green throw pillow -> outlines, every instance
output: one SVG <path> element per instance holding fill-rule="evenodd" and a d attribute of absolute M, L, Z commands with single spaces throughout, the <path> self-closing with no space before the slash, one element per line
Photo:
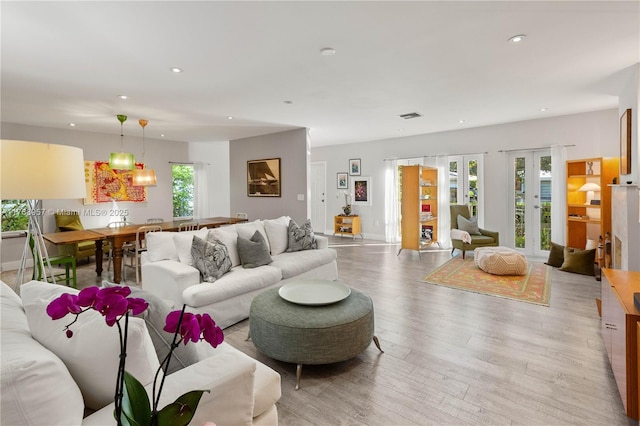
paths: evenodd
<path fill-rule="evenodd" d="M 551 247 L 548 260 L 544 263 L 553 267 L 561 267 L 564 261 L 564 246 L 551 242 Z"/>
<path fill-rule="evenodd" d="M 594 276 L 595 274 L 594 265 L 596 249 L 587 250 L 583 250 L 567 247 L 565 247 L 563 252 L 564 258 L 562 265 L 559 269 L 563 271 Z"/>

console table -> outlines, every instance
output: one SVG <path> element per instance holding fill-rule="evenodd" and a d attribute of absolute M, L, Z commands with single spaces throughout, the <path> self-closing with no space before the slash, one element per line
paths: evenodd
<path fill-rule="evenodd" d="M 635 420 L 639 420 L 638 367 L 638 322 L 640 322 L 640 312 L 634 304 L 634 293 L 640 292 L 640 272 L 603 268 L 601 284 L 602 292 L 602 336 L 614 375 L 627 415 Z"/>

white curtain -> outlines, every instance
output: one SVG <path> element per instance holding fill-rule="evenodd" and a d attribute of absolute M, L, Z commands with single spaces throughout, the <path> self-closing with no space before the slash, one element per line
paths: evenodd
<path fill-rule="evenodd" d="M 566 159 L 566 147 L 561 145 L 551 146 L 551 168 L 552 172 L 551 193 L 551 240 L 556 243 L 561 245 L 565 245 L 565 223 L 567 215 L 566 206 L 566 175 L 565 171 Z"/>
<path fill-rule="evenodd" d="M 399 221 L 398 196 L 398 178 L 397 174 L 398 162 L 397 160 L 386 160 L 385 175 L 385 241 L 391 243 L 396 243 L 400 242 L 398 226 Z"/>
<path fill-rule="evenodd" d="M 194 219 L 198 219 L 210 217 L 209 198 L 207 189 L 208 185 L 208 173 L 207 168 L 209 166 L 205 163 L 194 163 Z"/>
<path fill-rule="evenodd" d="M 450 204 L 449 157 L 446 155 L 439 155 L 437 156 L 425 157 L 424 161 L 424 165 L 430 167 L 434 167 L 438 169 L 438 212 L 437 216 L 438 222 L 438 242 L 441 248 L 450 249 L 452 246 L 450 235 Z"/>

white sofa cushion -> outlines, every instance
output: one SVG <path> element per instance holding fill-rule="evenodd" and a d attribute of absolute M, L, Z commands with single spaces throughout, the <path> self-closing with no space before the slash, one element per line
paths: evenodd
<path fill-rule="evenodd" d="M 263 225 L 268 238 L 271 254 L 276 255 L 285 252 L 288 246 L 288 226 L 291 219 L 289 216 L 281 216 L 280 218 L 274 219 L 264 220 Z"/>
<path fill-rule="evenodd" d="M 278 268 L 282 271 L 282 275 L 284 279 L 293 277 L 320 266 L 330 263 L 337 258 L 337 251 L 330 249 L 314 249 L 312 250 L 305 250 L 289 253 L 285 252 L 273 257 L 273 262 L 269 265 Z"/>
<path fill-rule="evenodd" d="M 178 234 L 174 232 L 151 232 L 145 236 L 148 260 L 154 262 L 164 260 L 172 260 L 179 261 L 177 250 L 174 241 L 174 235 Z"/>
<path fill-rule="evenodd" d="M 256 230 L 260 232 L 264 238 L 268 248 L 270 252 L 268 237 L 265 231 L 264 225 L 262 220 L 254 220 L 256 221 L 245 223 L 241 223 L 235 224 L 236 231 L 240 237 L 247 239 L 251 239 Z"/>
<path fill-rule="evenodd" d="M 276 283 L 282 279 L 282 274 L 280 269 L 267 265 L 256 268 L 246 269 L 240 266 L 233 269 L 214 283 L 203 283 L 188 287 L 183 290 L 182 297 L 186 304 L 193 307 L 197 307 L 206 305 L 231 298 L 237 295 L 264 288 Z M 212 315 L 215 321 L 215 312 L 211 312 Z"/>
<path fill-rule="evenodd" d="M 195 231 L 186 231 L 175 233 L 174 238 L 174 243 L 176 248 L 179 261 L 190 266 L 193 266 L 193 259 L 191 253 L 191 249 L 194 235 L 202 239 L 206 239 L 209 229 L 205 228 Z"/>
<path fill-rule="evenodd" d="M 46 312 L 46 308 L 52 300 L 64 293 L 78 294 L 77 290 L 53 284 L 32 281 L 21 286 L 21 295 L 29 326 L 34 338 L 54 353 L 64 362 L 83 395 L 86 406 L 92 409 L 100 409 L 113 401 L 120 353 L 119 336 L 116 326 L 112 327 L 107 326 L 102 315 L 92 309 L 80 315 L 72 327 L 73 337 L 67 338 L 63 328 L 73 320 L 72 315 L 53 321 Z M 152 382 L 159 363 L 150 337 L 144 321 L 139 318 L 129 318 L 128 340 L 126 369 L 144 385 Z"/>
<path fill-rule="evenodd" d="M 222 228 L 210 229 L 206 240 L 210 241 L 217 240 L 223 243 L 227 248 L 232 267 L 238 266 L 241 264 L 239 255 L 237 249 L 237 241 L 238 235 L 234 227 L 222 227 Z"/>
<path fill-rule="evenodd" d="M 2 424 L 11 425 L 76 425 L 81 423 L 84 410 L 84 402 L 80 391 L 63 362 L 54 354 L 31 337 L 25 314 L 19 297 L 4 282 L 0 282 L 1 313 L 0 324 L 2 328 L 0 360 L 0 411 L 2 415 Z M 51 409 L 54 407 L 64 407 L 64 409 Z"/>

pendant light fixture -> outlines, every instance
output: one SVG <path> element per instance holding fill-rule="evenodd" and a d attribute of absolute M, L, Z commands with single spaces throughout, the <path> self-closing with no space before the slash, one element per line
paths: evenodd
<path fill-rule="evenodd" d="M 155 186 L 157 183 L 156 174 L 154 169 L 146 168 L 141 169 L 135 169 L 133 173 L 133 185 L 144 186 Z M 140 119 L 139 123 L 142 128 L 143 135 L 142 140 L 143 140 L 142 147 L 142 162 L 144 168 L 145 146 L 145 128 L 148 123 L 148 120 Z"/>
<path fill-rule="evenodd" d="M 122 152 L 124 148 L 123 123 L 127 120 L 127 115 L 116 115 L 117 119 L 120 121 L 121 127 L 121 152 L 113 152 L 110 154 L 109 167 L 116 170 L 133 170 L 135 167 L 135 162 L 133 153 L 128 153 Z"/>

